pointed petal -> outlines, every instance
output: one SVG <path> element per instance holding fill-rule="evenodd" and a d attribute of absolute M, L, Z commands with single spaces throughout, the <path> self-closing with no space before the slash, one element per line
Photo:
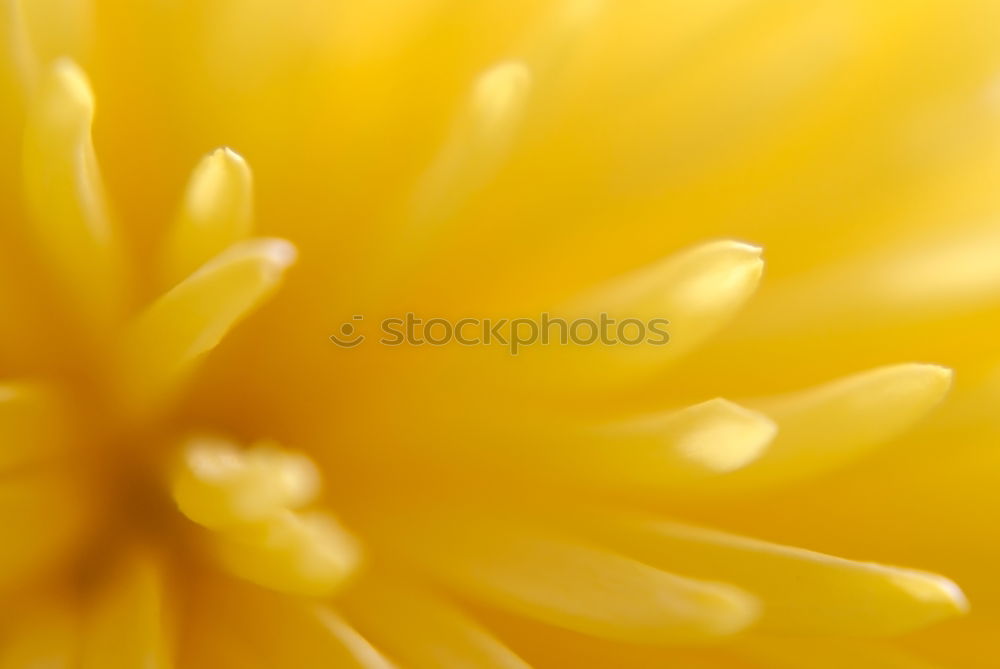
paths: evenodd
<path fill-rule="evenodd" d="M 779 545 L 711 530 L 658 520 L 596 516 L 602 520 L 594 523 L 594 531 L 624 552 L 657 567 L 698 578 L 719 579 L 754 595 L 763 605 L 759 629 L 791 633 L 876 636 L 902 633 L 962 614 L 968 609 L 963 594 L 955 584 L 941 576 L 914 570 L 843 559 L 798 548 Z"/>
<path fill-rule="evenodd" d="M 172 286 L 233 244 L 249 237 L 252 229 L 252 215 L 253 195 L 251 171 L 243 158 L 229 148 L 221 148 L 204 158 L 194 171 L 188 185 L 181 211 L 170 232 L 166 245 L 163 263 L 165 286 Z"/>
<path fill-rule="evenodd" d="M 721 397 L 668 413 L 623 421 L 600 428 L 600 436 L 607 439 L 607 448 L 599 470 L 605 478 L 613 478 L 619 469 L 625 468 L 621 478 L 655 489 L 667 484 L 702 479 L 706 476 L 740 469 L 760 457 L 776 434 L 777 428 L 773 421 L 761 413 L 749 410 Z"/>
<path fill-rule="evenodd" d="M 295 249 L 289 242 L 276 239 L 255 239 L 238 243 L 205 265 L 156 301 L 130 325 L 125 336 L 121 365 L 124 386 L 122 401 L 141 409 L 168 394 L 187 374 L 202 356 L 214 348 L 234 325 L 258 306 L 279 286 L 284 272 L 295 260 Z"/>
<path fill-rule="evenodd" d="M 346 649 L 352 662 L 356 663 L 359 669 L 393 669 L 393 665 L 366 639 L 331 609 L 324 607 L 318 607 L 313 610 L 313 614 L 324 629 Z"/>
<path fill-rule="evenodd" d="M 549 340 L 561 345 L 524 347 L 521 353 L 527 365 L 533 365 L 532 384 L 557 389 L 562 393 L 613 389 L 649 376 L 698 346 L 728 323 L 754 293 L 763 270 L 760 248 L 734 241 L 720 241 L 705 244 L 671 255 L 659 263 L 611 281 L 553 310 L 548 332 Z"/>
<path fill-rule="evenodd" d="M 74 299 L 77 315 L 105 328 L 121 315 L 123 306 L 123 269 L 116 240 L 109 221 L 90 134 L 94 108 L 93 94 L 84 72 L 72 62 L 66 59 L 57 61 L 45 75 L 26 123 L 23 147 L 23 168 L 24 190 L 32 223 L 30 230 L 43 258 Z"/>
<path fill-rule="evenodd" d="M 521 61 L 506 61 L 493 66 L 482 73 L 475 82 L 461 116 L 457 121 L 450 139 L 444 146 L 422 181 L 414 198 L 414 234 L 422 236 L 427 234 L 426 226 L 444 223 L 464 201 L 485 184 L 504 158 L 530 92 L 532 77 L 530 69 Z"/>
<path fill-rule="evenodd" d="M 835 264 L 824 264 L 808 274 L 788 278 L 778 283 L 749 316 L 744 326 L 755 335 L 782 334 L 804 337 L 829 337 L 830 330 L 860 329 L 867 337 L 871 328 L 880 328 L 897 321 L 907 326 L 994 307 L 1000 294 L 1000 271 L 995 261 L 1000 245 L 1000 233 L 992 220 L 972 224 L 930 227 L 929 232 L 917 232 L 891 241 L 889 246 L 874 248 Z M 795 309 L 796 319 L 781 317 Z"/>
<path fill-rule="evenodd" d="M 615 553 L 561 536 L 554 527 L 551 531 L 515 521 L 457 509 L 447 514 L 395 512 L 388 536 L 394 549 L 449 585 L 497 607 L 556 626 L 595 636 L 634 642 L 661 643 L 702 641 L 736 633 L 752 623 L 757 615 L 757 601 L 739 589 L 719 583 L 691 579 L 664 572 Z"/>
<path fill-rule="evenodd" d="M 763 268 L 760 248 L 737 241 L 718 241 L 700 245 L 672 255 L 657 264 L 612 281 L 567 305 L 563 311 L 593 316 L 603 312 L 623 318 L 630 317 L 642 319 L 665 318 L 671 320 L 670 349 L 674 354 L 689 350 L 727 323 L 756 290 Z"/>
<path fill-rule="evenodd" d="M 746 404 L 768 415 L 778 423 L 780 433 L 769 449 L 756 463 L 728 479 L 725 485 L 735 490 L 800 479 L 844 466 L 906 431 L 938 404 L 950 388 L 952 375 L 951 370 L 935 365 L 910 363 L 879 368 L 845 378 L 811 389 L 772 399 L 748 400 Z"/>
<path fill-rule="evenodd" d="M 740 469 L 760 457 L 776 434 L 777 427 L 769 417 L 723 399 L 718 398 L 676 410 L 588 426 L 572 425 L 554 429 L 549 425 L 535 429 L 536 438 L 511 437 L 500 452 L 503 465 L 522 476 L 537 477 L 551 484 L 564 484 L 574 487 L 654 495 L 699 483 L 710 477 Z"/>
<path fill-rule="evenodd" d="M 371 266 L 371 274 L 358 284 L 371 288 L 373 299 L 380 300 L 421 263 L 426 262 L 427 254 L 449 229 L 449 225 L 464 206 L 488 185 L 508 156 L 522 118 L 522 113 L 531 89 L 532 71 L 521 61 L 505 61 L 488 68 L 477 78 L 456 117 L 448 137 L 415 185 L 404 212 L 399 213 L 400 227 L 386 244 L 381 262 Z"/>

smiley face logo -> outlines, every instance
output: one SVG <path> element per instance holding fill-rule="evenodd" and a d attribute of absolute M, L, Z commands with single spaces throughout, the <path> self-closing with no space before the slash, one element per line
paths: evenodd
<path fill-rule="evenodd" d="M 367 338 L 363 335 L 357 333 L 354 325 L 350 322 L 346 322 L 341 325 L 339 334 L 330 335 L 330 340 L 337 345 L 344 348 L 354 348 L 363 342 Z M 363 321 L 364 315 L 355 315 L 351 317 L 353 321 Z"/>

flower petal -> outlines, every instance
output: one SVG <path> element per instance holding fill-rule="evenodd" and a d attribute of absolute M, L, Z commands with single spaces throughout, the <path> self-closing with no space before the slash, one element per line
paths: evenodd
<path fill-rule="evenodd" d="M 519 61 L 506 61 L 493 66 L 481 73 L 475 82 L 450 138 L 445 144 L 424 176 L 414 197 L 413 212 L 414 221 L 418 226 L 439 225 L 446 221 L 466 199 L 485 184 L 495 171 L 506 153 L 531 89 L 532 73 L 526 65 Z"/>
<path fill-rule="evenodd" d="M 796 633 L 876 636 L 902 633 L 963 614 L 968 607 L 961 590 L 952 582 L 937 575 L 914 570 L 848 560 L 810 551 L 666 521 L 595 515 L 592 531 L 625 553 L 663 569 L 697 578 L 719 579 L 754 595 L 762 602 L 760 629 Z"/>
<path fill-rule="evenodd" d="M 552 315 L 570 323 L 565 336 L 558 322 L 550 328 L 553 338 L 566 339 L 567 345 L 522 348 L 526 363 L 535 365 L 531 379 L 533 385 L 558 389 L 561 394 L 613 389 L 649 376 L 666 364 L 686 354 L 718 331 L 731 320 L 756 290 L 763 268 L 760 249 L 741 242 L 719 241 L 700 245 L 672 255 L 658 263 L 610 281 L 552 310 Z M 619 332 L 628 318 L 642 323 L 642 337 L 634 344 L 623 343 L 637 337 L 632 331 L 619 338 Z M 616 325 L 607 338 L 614 336 L 614 342 L 606 343 L 600 334 L 605 318 Z M 571 325 L 580 321 L 595 324 L 584 328 Z"/>
<path fill-rule="evenodd" d="M 80 665 L 81 669 L 168 669 L 173 666 L 173 614 L 168 603 L 168 587 L 161 564 L 150 556 L 143 555 L 130 558 L 116 578 L 100 595 L 88 615 L 85 627 Z"/>
<path fill-rule="evenodd" d="M 922 418 L 941 401 L 950 388 L 952 373 L 946 368 L 934 365 L 911 363 L 883 367 L 840 379 L 818 387 L 780 397 L 745 401 L 747 405 L 767 414 L 779 424 L 779 435 L 764 455 L 752 466 L 727 479 L 725 485 L 733 491 L 800 479 L 838 468 L 859 458 L 877 446 L 898 436 Z"/>
<path fill-rule="evenodd" d="M 96 498 L 93 491 L 82 484 L 75 472 L 52 471 L 39 473 L 11 474 L 0 479 L 0 543 L 4 548 L 0 552 L 0 591 L 12 585 L 30 583 L 35 577 L 56 565 L 62 564 L 73 551 L 78 548 L 95 517 Z"/>
<path fill-rule="evenodd" d="M 607 440 L 609 450 L 601 464 L 602 476 L 613 478 L 616 469 L 624 467 L 629 471 L 622 478 L 631 478 L 630 485 L 636 485 L 638 479 L 654 489 L 666 484 L 701 478 L 707 475 L 729 472 L 743 467 L 759 458 L 777 433 L 777 426 L 764 414 L 747 409 L 727 400 L 718 398 L 664 414 L 640 417 L 604 426 L 600 430 L 600 435 Z"/>
<path fill-rule="evenodd" d="M 695 642 L 733 634 L 751 624 L 757 617 L 757 600 L 737 588 L 719 583 L 691 579 L 664 572 L 605 549 L 585 544 L 524 522 L 456 509 L 443 516 L 430 512 L 395 512 L 389 537 L 395 549 L 444 582 L 500 608 L 547 623 L 599 637 L 646 643 Z"/>
<path fill-rule="evenodd" d="M 22 90 L 26 93 L 31 94 L 37 85 L 40 68 L 37 55 L 28 30 L 24 7 L 21 0 L 11 0 L 4 7 L 2 16 L 9 40 L 9 53 L 20 81 Z"/>
<path fill-rule="evenodd" d="M 43 258 L 75 301 L 75 314 L 92 324 L 106 328 L 121 316 L 125 301 L 122 262 L 108 215 L 91 138 L 94 98 L 84 72 L 70 60 L 62 59 L 53 64 L 45 75 L 26 122 L 23 146 L 23 167 L 24 191 L 33 224 L 29 229 Z"/>
<path fill-rule="evenodd" d="M 760 457 L 776 434 L 777 428 L 771 418 L 723 399 L 719 398 L 675 410 L 596 424 L 553 425 L 545 423 L 533 428 L 534 434 L 529 437 L 516 433 L 508 435 L 499 428 L 495 431 L 499 437 L 496 444 L 487 444 L 487 453 L 473 450 L 481 464 L 485 459 L 490 467 L 502 467 L 519 476 L 542 480 L 546 484 L 651 495 L 689 487 L 710 477 L 740 469 Z"/>
<path fill-rule="evenodd" d="M 379 574 L 376 578 L 368 578 L 349 591 L 341 604 L 352 622 L 370 639 L 412 669 L 461 669 L 468 667 L 487 669 L 528 669 L 528 665 L 487 631 L 458 608 L 442 598 Z"/>
<path fill-rule="evenodd" d="M 197 603 L 189 627 L 198 649 L 190 654 L 206 669 L 215 669 L 215 665 L 204 663 L 202 648 L 229 662 L 218 666 L 243 668 L 243 664 L 231 664 L 243 652 L 252 658 L 252 667 L 268 668 L 275 667 L 335 667 L 339 669 L 392 669 L 393 665 L 363 637 L 330 608 L 305 599 L 287 597 L 211 575 L 211 579 L 198 586 Z"/>
<path fill-rule="evenodd" d="M 449 224 L 464 205 L 488 184 L 505 160 L 515 137 L 531 88 L 533 74 L 525 63 L 515 60 L 498 63 L 482 72 L 474 83 L 455 119 L 449 135 L 417 182 L 394 236 L 387 241 L 383 259 L 361 285 L 375 288 L 376 299 L 381 298 L 381 292 L 401 282 L 423 262 L 434 245 L 449 229 Z"/>
<path fill-rule="evenodd" d="M 65 603 L 48 603 L 37 605 L 30 611 L 19 611 L 18 619 L 5 629 L 4 641 L 0 646 L 0 669 L 23 669 L 27 667 L 51 669 L 75 669 L 80 638 L 80 623 L 74 611 Z"/>
<path fill-rule="evenodd" d="M 37 464 L 51 458 L 60 452 L 66 438 L 64 416 L 58 401 L 53 392 L 39 384 L 22 382 L 0 383 L 0 475 L 23 467 Z"/>
<path fill-rule="evenodd" d="M 188 184 L 181 211 L 172 228 L 165 246 L 163 262 L 165 285 L 171 287 L 231 245 L 248 237 L 252 230 L 253 193 L 251 172 L 244 158 L 228 148 L 220 148 L 204 158 L 194 171 Z"/>
<path fill-rule="evenodd" d="M 285 270 L 294 262 L 296 250 L 289 242 L 277 239 L 253 239 L 236 244 L 209 262 L 157 300 L 128 327 L 122 346 L 120 373 L 123 379 L 122 403 L 142 410 L 162 399 L 181 381 L 201 357 L 215 347 L 232 327 L 260 304 L 279 286 Z"/>

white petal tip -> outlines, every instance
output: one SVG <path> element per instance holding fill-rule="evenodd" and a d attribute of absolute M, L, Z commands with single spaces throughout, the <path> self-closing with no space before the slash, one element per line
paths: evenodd
<path fill-rule="evenodd" d="M 954 374 L 951 369 L 936 364 L 918 363 L 905 363 L 876 369 L 870 372 L 871 388 L 884 395 L 889 394 L 900 399 L 907 398 L 909 403 L 926 411 L 940 402 L 948 393 L 952 385 Z M 865 375 L 859 377 L 864 380 Z"/>
<path fill-rule="evenodd" d="M 774 421 L 762 414 L 721 398 L 717 398 L 689 408 L 686 413 L 703 424 L 686 435 L 676 446 L 689 460 L 696 462 L 717 473 L 725 473 L 739 469 L 758 459 L 777 434 L 778 429 Z"/>
<path fill-rule="evenodd" d="M 717 588 L 714 604 L 710 615 L 705 618 L 703 631 L 707 638 L 718 637 L 725 637 L 740 633 L 750 627 L 759 620 L 762 610 L 762 606 L 759 600 L 749 593 L 731 585 L 718 583 L 713 585 Z"/>
<path fill-rule="evenodd" d="M 522 93 L 531 83 L 531 72 L 527 65 L 520 61 L 511 60 L 499 63 L 484 71 L 478 78 L 475 89 L 477 97 L 482 100 L 504 100 Z"/>
<path fill-rule="evenodd" d="M 212 154 L 216 158 L 221 160 L 222 159 L 239 163 L 245 163 L 244 159 L 236 152 L 229 147 L 225 146 L 216 149 Z"/>
<path fill-rule="evenodd" d="M 963 615 L 969 612 L 970 607 L 967 598 L 959 586 L 952 581 L 942 576 L 936 574 L 916 571 L 902 570 L 893 577 L 893 581 L 897 586 L 915 599 L 930 606 L 936 615 L 934 620 L 927 622 L 933 622 Z"/>
<path fill-rule="evenodd" d="M 295 263 L 298 257 L 298 250 L 290 241 L 274 238 L 249 240 L 245 243 L 248 255 L 258 255 L 268 267 L 278 271 L 283 271 Z"/>
<path fill-rule="evenodd" d="M 719 243 L 720 247 L 726 248 L 730 250 L 740 252 L 755 257 L 761 257 L 763 253 L 763 247 L 745 242 L 742 242 L 734 240 L 726 240 Z"/>
<path fill-rule="evenodd" d="M 79 110 L 88 115 L 92 114 L 94 106 L 94 96 L 86 74 L 75 62 L 67 58 L 61 58 L 53 63 L 52 70 L 54 80 L 58 90 L 61 103 L 71 105 L 73 109 Z"/>
<path fill-rule="evenodd" d="M 527 65 L 519 61 L 506 61 L 493 66 L 480 75 L 475 84 L 473 97 L 475 107 L 487 125 L 492 126 L 507 118 L 519 108 L 525 99 L 531 86 L 532 74 Z"/>
<path fill-rule="evenodd" d="M 757 261 L 762 261 L 763 247 L 745 242 L 734 240 L 717 240 L 692 248 L 689 252 L 693 257 L 706 258 L 714 257 L 731 259 L 730 262 L 747 262 L 753 264 Z"/>
<path fill-rule="evenodd" d="M 298 256 L 298 252 L 295 246 L 289 242 L 282 240 L 274 240 L 267 250 L 266 256 L 275 268 L 281 269 L 285 269 L 296 263 Z"/>
<path fill-rule="evenodd" d="M 677 273 L 669 279 L 678 286 L 678 298 L 691 310 L 700 311 L 710 307 L 727 311 L 743 302 L 755 291 L 763 272 L 762 248 L 745 243 L 729 240 L 722 240 L 701 245 L 678 257 Z"/>
<path fill-rule="evenodd" d="M 942 395 L 946 393 L 950 388 L 954 379 L 954 371 L 950 368 L 941 365 L 922 363 L 910 363 L 912 364 L 904 366 L 913 372 L 915 377 L 922 377 L 927 385 L 932 388 L 939 389 Z"/>
<path fill-rule="evenodd" d="M 228 147 L 220 147 L 211 152 L 206 158 L 217 169 L 227 172 L 232 172 L 243 178 L 249 178 L 249 166 L 247 162 L 239 153 Z"/>

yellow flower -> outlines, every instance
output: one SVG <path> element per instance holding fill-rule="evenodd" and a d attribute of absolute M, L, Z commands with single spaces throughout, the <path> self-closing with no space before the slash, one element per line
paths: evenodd
<path fill-rule="evenodd" d="M 133 2 L 129 0 L 9 0 L 3 6 L 4 55 L 0 57 L 0 379 L 0 669 L 49 666 L 93 669 L 269 667 L 623 667 L 890 668 L 992 666 L 990 635 L 1000 617 L 995 518 L 998 287 L 996 168 L 1000 6 L 993 0 L 849 0 L 448 2 L 443 0 Z M 670 321 L 661 342 L 540 344 L 549 318 L 576 324 Z M 409 333 L 385 328 L 409 313 L 425 321 Z M 958 369 L 956 397 L 913 432 L 946 394 Z M 450 342 L 430 346 L 436 328 L 449 328 Z"/>

